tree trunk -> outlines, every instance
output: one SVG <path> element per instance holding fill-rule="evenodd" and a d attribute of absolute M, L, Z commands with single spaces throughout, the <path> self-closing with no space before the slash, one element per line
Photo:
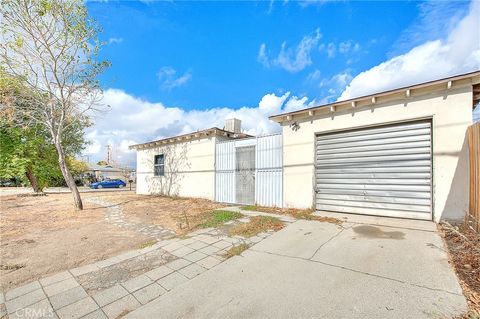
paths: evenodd
<path fill-rule="evenodd" d="M 56 140 L 54 143 L 58 154 L 58 158 L 59 166 L 61 170 L 63 176 L 68 187 L 72 193 L 74 200 L 75 208 L 78 210 L 83 210 L 83 205 L 81 197 L 72 175 L 68 169 L 63 148 L 60 141 Z"/>
<path fill-rule="evenodd" d="M 38 183 L 37 179 L 33 172 L 31 167 L 28 167 L 26 173 L 25 171 L 26 176 L 30 183 L 35 193 L 39 193 L 42 191 L 39 186 Z"/>

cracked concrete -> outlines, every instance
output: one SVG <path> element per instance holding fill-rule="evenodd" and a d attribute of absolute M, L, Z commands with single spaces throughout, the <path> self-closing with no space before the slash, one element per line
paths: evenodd
<path fill-rule="evenodd" d="M 468 308 L 455 274 L 449 265 L 446 252 L 436 247 L 444 247 L 439 235 L 427 227 L 421 230 L 407 227 L 400 222 L 397 229 L 393 219 L 371 225 L 367 223 L 347 222 L 341 226 L 313 221 L 297 221 L 249 249 L 242 254 L 219 265 L 212 271 L 201 275 L 129 314 L 126 318 L 145 318 L 161 312 L 163 318 L 246 318 L 300 318 L 304 317 L 327 318 L 437 318 L 454 317 Z M 358 225 L 368 225 L 359 229 Z M 381 226 L 383 222 L 390 226 Z"/>

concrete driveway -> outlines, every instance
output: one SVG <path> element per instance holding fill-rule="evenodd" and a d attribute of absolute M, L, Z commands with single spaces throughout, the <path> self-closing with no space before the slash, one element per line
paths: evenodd
<path fill-rule="evenodd" d="M 129 314 L 127 318 L 357 318 L 449 318 L 466 310 L 467 305 L 456 277 L 448 262 L 442 239 L 435 231 L 435 225 L 431 223 L 376 218 L 371 220 L 367 218 L 337 225 L 312 221 L 297 221 L 246 251 L 240 256 L 232 258 Z"/>

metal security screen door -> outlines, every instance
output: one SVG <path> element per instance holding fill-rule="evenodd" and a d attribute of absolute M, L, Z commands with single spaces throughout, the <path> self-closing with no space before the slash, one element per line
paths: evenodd
<path fill-rule="evenodd" d="M 316 138 L 316 209 L 320 210 L 432 220 L 432 178 L 431 121 L 412 122 L 319 135 Z"/>
<path fill-rule="evenodd" d="M 235 184 L 236 188 L 236 203 L 242 204 L 251 205 L 255 204 L 255 146 L 246 146 L 244 147 L 236 147 L 236 182 Z"/>
<path fill-rule="evenodd" d="M 283 201 L 283 170 L 282 166 L 283 160 L 282 156 L 283 152 L 282 144 L 283 140 L 282 135 L 278 134 L 273 135 L 259 136 L 255 138 L 222 141 L 216 144 L 215 157 L 215 200 L 219 202 L 228 203 L 239 203 L 236 197 L 245 202 L 245 197 L 241 194 L 237 197 L 236 189 L 242 190 L 245 184 L 252 182 L 252 174 L 254 174 L 254 186 L 248 186 L 248 189 L 255 195 L 254 204 L 262 206 L 269 206 L 282 207 Z M 249 147 L 254 149 L 255 157 L 249 159 L 250 163 L 248 167 L 252 168 L 247 173 L 237 174 L 238 167 L 236 159 L 237 149 Z M 238 181 L 237 187 L 237 176 L 244 181 Z M 250 177 L 245 179 L 245 175 Z M 247 200 L 251 202 L 251 197 Z"/>

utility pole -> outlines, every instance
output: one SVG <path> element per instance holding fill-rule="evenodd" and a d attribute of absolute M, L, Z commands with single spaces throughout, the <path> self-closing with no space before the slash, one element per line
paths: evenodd
<path fill-rule="evenodd" d="M 107 165 L 110 165 L 111 159 L 111 145 L 108 145 L 106 146 L 107 150 Z"/>

